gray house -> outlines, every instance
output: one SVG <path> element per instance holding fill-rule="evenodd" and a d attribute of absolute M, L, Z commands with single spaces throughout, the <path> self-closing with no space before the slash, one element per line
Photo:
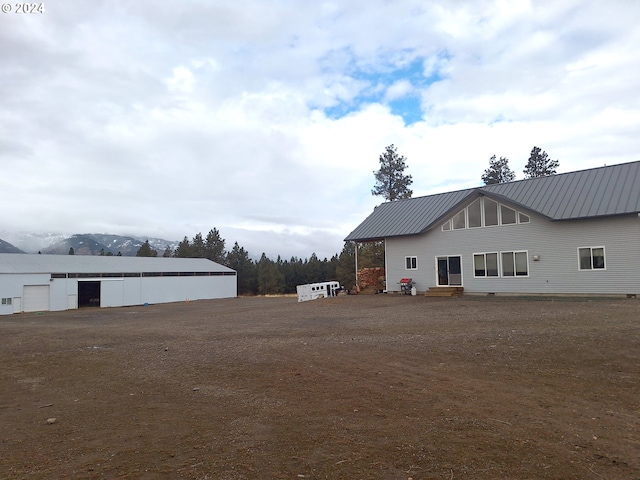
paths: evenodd
<path fill-rule="evenodd" d="M 465 293 L 526 294 L 640 294 L 640 161 L 538 178 L 530 179 L 384 203 L 376 208 L 345 240 L 357 242 L 385 241 L 387 291 L 399 291 L 401 278 L 412 278 L 418 291 L 454 286 L 463 287 Z"/>
<path fill-rule="evenodd" d="M 237 297 L 237 285 L 236 271 L 207 259 L 63 255 L 0 254 L 0 315 L 24 312 L 69 310 L 84 307 L 114 307 L 208 299 Z"/>

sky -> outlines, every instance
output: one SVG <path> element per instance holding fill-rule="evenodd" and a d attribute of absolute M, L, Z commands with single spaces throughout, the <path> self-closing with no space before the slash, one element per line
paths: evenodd
<path fill-rule="evenodd" d="M 493 0 L 365 0 L 304 2 L 300 0 L 188 1 L 57 0 L 38 4 L 44 12 L 24 13 L 9 3 L 10 12 L 0 14 L 0 231 L 25 232 L 106 233 L 178 240 L 217 228 L 230 250 L 237 241 L 252 257 L 329 258 L 343 249 L 343 239 L 384 200 L 371 194 L 381 153 L 392 143 L 405 158 L 415 197 L 478 186 L 491 156 L 506 157 L 518 180 L 534 145 L 561 163 L 558 173 L 640 160 L 640 3 L 636 0 L 569 0 L 555 1 Z"/>

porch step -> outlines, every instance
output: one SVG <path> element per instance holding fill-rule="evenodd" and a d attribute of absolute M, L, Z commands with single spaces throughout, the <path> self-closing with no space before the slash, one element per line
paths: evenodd
<path fill-rule="evenodd" d="M 447 297 L 462 296 L 464 288 L 460 286 L 444 286 L 442 287 L 431 287 L 425 292 L 424 296 L 433 297 Z"/>

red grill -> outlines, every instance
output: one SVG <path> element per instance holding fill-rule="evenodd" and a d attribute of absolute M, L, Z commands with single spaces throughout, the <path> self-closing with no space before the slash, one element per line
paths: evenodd
<path fill-rule="evenodd" d="M 413 288 L 414 284 L 412 278 L 402 278 L 399 283 L 400 283 L 401 291 L 404 294 L 411 294 L 411 289 Z"/>

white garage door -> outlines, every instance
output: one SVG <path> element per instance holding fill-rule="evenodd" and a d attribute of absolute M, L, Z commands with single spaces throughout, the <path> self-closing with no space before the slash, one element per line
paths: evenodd
<path fill-rule="evenodd" d="M 50 309 L 49 302 L 49 285 L 36 285 L 34 286 L 24 286 L 23 305 L 23 312 L 47 311 Z"/>

